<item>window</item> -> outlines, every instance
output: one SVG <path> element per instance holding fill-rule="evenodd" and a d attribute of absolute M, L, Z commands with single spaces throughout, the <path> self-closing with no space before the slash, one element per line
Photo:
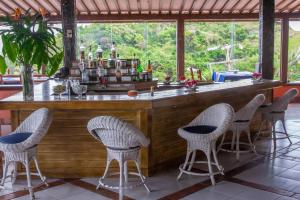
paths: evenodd
<path fill-rule="evenodd" d="M 258 63 L 259 43 L 259 23 L 257 22 L 186 22 L 185 27 L 185 58 L 186 76 L 189 77 L 189 72 L 188 67 L 192 66 L 193 67 L 202 70 L 202 74 L 205 79 L 211 79 L 212 73 L 214 71 L 224 71 L 237 69 L 241 71 L 247 71 L 251 72 L 255 71 L 255 67 Z"/>
<path fill-rule="evenodd" d="M 291 81 L 300 81 L 300 22 L 298 21 L 290 21 L 289 26 L 289 49 L 288 47 L 289 52 L 288 67 L 288 80 Z"/>
<path fill-rule="evenodd" d="M 141 60 L 141 64 L 145 68 L 147 65 L 148 60 L 150 60 L 153 66 L 154 72 L 154 77 L 164 81 L 164 77 L 168 74 L 172 76 L 174 81 L 176 78 L 176 22 L 165 22 L 163 23 L 116 23 L 78 24 L 78 46 L 80 45 L 80 41 L 83 40 L 85 47 L 92 46 L 92 51 L 95 52 L 97 48 L 97 44 L 100 42 L 101 46 L 104 51 L 103 57 L 108 59 L 112 42 L 116 42 L 117 53 L 119 53 L 121 58 L 133 58 L 134 53 Z"/>

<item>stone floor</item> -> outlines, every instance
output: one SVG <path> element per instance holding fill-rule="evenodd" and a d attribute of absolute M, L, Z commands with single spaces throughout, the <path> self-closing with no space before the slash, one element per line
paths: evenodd
<path fill-rule="evenodd" d="M 240 161 L 236 161 L 233 154 L 219 152 L 219 158 L 226 171 L 225 176 L 216 176 L 217 186 L 210 186 L 210 180 L 206 177 L 184 176 L 182 180 L 177 181 L 178 169 L 174 169 L 154 176 L 147 179 L 147 184 L 153 192 L 147 193 L 144 187 L 124 191 L 124 194 L 120 195 L 118 191 L 103 189 L 96 190 L 97 178 L 48 180 L 50 187 L 39 185 L 39 180 L 34 180 L 36 199 L 47 200 L 86 200 L 127 199 L 152 200 L 156 199 L 173 200 L 179 199 L 192 200 L 293 200 L 300 199 L 300 104 L 291 104 L 286 115 L 287 128 L 293 142 L 290 146 L 287 139 L 278 141 L 277 150 L 273 152 L 272 140 L 264 139 L 258 141 L 256 146 L 258 155 L 250 153 L 242 154 Z M 29 199 L 25 180 L 19 179 L 13 186 L 9 181 L 5 186 L 6 188 L 0 192 L 0 200 L 16 199 L 18 200 Z M 118 179 L 108 180 L 117 183 Z M 276 128 L 281 129 L 280 124 Z"/>

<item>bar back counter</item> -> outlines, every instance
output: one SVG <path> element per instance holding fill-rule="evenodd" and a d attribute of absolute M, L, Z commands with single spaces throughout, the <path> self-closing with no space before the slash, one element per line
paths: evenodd
<path fill-rule="evenodd" d="M 148 148 L 142 149 L 142 161 L 141 165 L 144 174 L 150 176 L 157 172 L 165 169 L 178 167 L 183 161 L 186 151 L 186 142 L 177 135 L 177 129 L 191 121 L 195 117 L 203 110 L 212 104 L 223 102 L 228 103 L 236 109 L 240 108 L 253 98 L 257 94 L 262 93 L 266 95 L 268 103 L 272 101 L 272 88 L 282 85 L 279 81 L 263 81 L 258 83 L 254 83 L 250 80 L 239 81 L 221 84 L 213 84 L 198 87 L 197 91 L 187 92 L 183 89 L 175 89 L 155 92 L 154 96 L 150 96 L 149 92 L 139 94 L 137 97 L 130 97 L 126 95 L 89 95 L 85 98 L 80 100 L 75 97 L 68 98 L 66 95 L 59 99 L 55 98 L 52 94 L 52 87 L 57 84 L 55 81 L 51 80 L 35 86 L 35 94 L 34 101 L 27 102 L 23 100 L 22 93 L 16 94 L 0 101 L 0 110 L 11 110 L 12 122 L 13 129 L 34 110 L 43 107 L 50 108 L 53 112 L 53 122 L 48 133 L 39 146 L 38 152 L 38 156 L 41 168 L 44 174 L 49 177 L 63 177 L 67 178 L 99 176 L 103 173 L 106 163 L 106 149 L 94 139 L 88 132 L 86 128 L 87 122 L 92 118 L 101 115 L 110 115 L 118 117 L 134 124 L 152 141 Z M 118 169 L 117 163 L 113 163 L 113 168 Z M 256 129 L 256 124 L 254 120 L 252 129 Z"/>

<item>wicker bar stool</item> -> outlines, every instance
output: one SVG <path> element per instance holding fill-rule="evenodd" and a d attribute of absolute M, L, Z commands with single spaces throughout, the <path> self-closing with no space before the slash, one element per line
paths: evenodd
<path fill-rule="evenodd" d="M 290 139 L 286 129 L 285 120 L 285 112 L 288 108 L 288 104 L 297 96 L 299 92 L 297 88 L 293 88 L 285 92 L 285 94 L 271 104 L 261 106 L 260 110 L 262 113 L 262 119 L 258 133 L 254 141 L 256 141 L 259 137 L 262 131 L 263 123 L 266 122 L 271 122 L 272 128 L 272 136 L 274 147 L 275 150 L 276 148 L 276 140 L 279 139 L 288 139 L 291 145 L 293 143 Z M 280 120 L 283 126 L 284 132 L 280 131 L 276 131 L 275 125 Z M 277 138 L 276 133 L 284 134 L 285 136 Z"/>
<path fill-rule="evenodd" d="M 236 158 L 238 161 L 240 157 L 240 153 L 252 152 L 256 153 L 255 147 L 252 142 L 250 132 L 250 124 L 253 117 L 258 108 L 263 104 L 265 100 L 265 96 L 263 94 L 259 94 L 254 97 L 251 101 L 242 108 L 235 113 L 234 121 L 231 125 L 228 130 L 232 131 L 232 139 L 231 143 L 229 142 L 224 142 L 226 135 L 226 133 L 224 133 L 220 144 L 218 148 L 218 151 L 224 151 L 234 153 L 236 153 Z M 240 142 L 240 137 L 242 133 L 243 133 L 247 134 L 248 142 L 248 143 L 244 142 Z M 247 150 L 240 150 L 240 145 L 248 146 L 251 148 Z M 225 148 L 224 146 L 229 144 L 230 145 L 232 145 L 230 149 Z"/>
<path fill-rule="evenodd" d="M 35 175 L 40 177 L 43 183 L 47 186 L 46 177 L 43 176 L 39 167 L 38 162 L 36 157 L 37 151 L 37 147 L 40 142 L 47 132 L 52 120 L 52 116 L 50 112 L 47 108 L 42 108 L 35 111 L 21 123 L 19 127 L 15 131 L 10 134 L 6 136 L 0 137 L 0 151 L 2 151 L 4 155 L 3 160 L 4 161 L 3 168 L 3 175 L 1 183 L 1 187 L 4 189 L 5 180 L 11 176 L 13 184 L 18 174 L 19 175 L 27 175 L 28 188 L 30 195 L 31 199 L 35 199 L 35 198 L 32 186 L 31 175 Z M 16 165 L 18 161 L 25 166 L 26 173 L 18 173 Z M 33 159 L 38 173 L 30 173 L 30 163 Z M 9 163 L 14 163 L 14 167 L 12 175 L 7 175 Z"/>
<path fill-rule="evenodd" d="M 98 189 L 100 186 L 111 189 L 130 189 L 138 186 L 143 184 L 149 193 L 150 191 L 145 182 L 145 177 L 142 175 L 140 165 L 140 152 L 141 146 L 147 147 L 150 142 L 144 135 L 141 131 L 132 125 L 119 119 L 115 117 L 109 116 L 101 116 L 93 118 L 89 121 L 87 126 L 88 130 L 93 137 L 97 140 L 101 142 L 106 146 L 107 152 L 107 164 L 103 176 L 99 179 L 99 183 L 96 189 Z M 119 182 L 119 186 L 112 186 L 104 183 L 103 180 L 110 175 L 118 175 L 120 176 Z M 119 173 L 108 173 L 110 164 L 112 160 L 116 160 L 119 164 L 120 171 Z M 127 185 L 128 181 L 128 174 L 132 175 L 137 176 L 141 179 L 141 183 L 133 185 Z M 137 169 L 137 173 L 133 172 L 128 173 L 127 168 L 127 161 L 133 160 Z"/>
<path fill-rule="evenodd" d="M 216 153 L 216 142 L 219 137 L 228 129 L 233 119 L 234 115 L 234 111 L 232 107 L 227 104 L 221 103 L 210 107 L 205 110 L 190 123 L 186 126 L 182 127 L 178 129 L 178 134 L 187 141 L 187 152 L 185 162 L 179 166 L 180 172 L 177 178 L 179 180 L 183 173 L 191 175 L 202 176 L 210 176 L 211 181 L 214 186 L 215 184 L 214 174 L 223 174 L 223 167 L 219 164 Z M 209 173 L 205 173 L 191 172 L 194 163 L 201 163 L 208 164 Z M 203 151 L 207 157 L 207 161 L 195 161 L 196 155 L 197 150 Z M 212 165 L 216 166 L 218 168 L 218 172 L 213 172 Z M 211 161 L 211 151 L 214 158 L 214 162 Z M 189 158 L 192 153 L 192 159 Z"/>

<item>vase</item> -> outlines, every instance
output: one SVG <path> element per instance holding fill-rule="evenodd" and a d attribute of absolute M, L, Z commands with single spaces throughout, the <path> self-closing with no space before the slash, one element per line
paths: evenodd
<path fill-rule="evenodd" d="M 31 65 L 24 65 L 21 70 L 21 79 L 23 87 L 23 99 L 26 101 L 30 101 L 34 99 L 34 87 L 33 74 L 33 70 Z"/>

